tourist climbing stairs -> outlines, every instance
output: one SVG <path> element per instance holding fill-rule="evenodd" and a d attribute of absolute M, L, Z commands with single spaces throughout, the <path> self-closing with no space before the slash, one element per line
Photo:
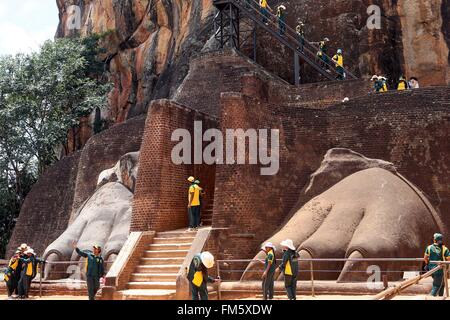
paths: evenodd
<path fill-rule="evenodd" d="M 330 57 L 325 55 L 328 59 L 328 62 L 324 62 L 317 57 L 319 48 L 305 38 L 302 46 L 295 30 L 286 24 L 286 31 L 284 35 L 280 35 L 279 31 L 278 18 L 272 13 L 268 12 L 268 16 L 267 23 L 264 22 L 264 17 L 260 10 L 259 2 L 255 0 L 214 0 L 214 5 L 220 10 L 216 17 L 215 25 L 219 26 L 216 31 L 216 39 L 224 32 L 221 28 L 232 28 L 237 29 L 237 33 L 239 33 L 239 22 L 233 27 L 233 22 L 226 26 L 222 23 L 224 18 L 219 13 L 230 8 L 230 5 L 237 9 L 238 14 L 232 13 L 233 9 L 229 9 L 230 13 L 226 13 L 230 18 L 230 20 L 235 19 L 238 21 L 245 19 L 251 19 L 257 27 L 266 31 L 275 39 L 286 47 L 290 48 L 303 61 L 314 69 L 328 80 L 336 80 L 339 75 L 337 67 Z M 357 77 L 348 70 L 344 68 L 345 80 L 357 79 Z M 239 41 L 237 41 L 237 48 L 239 51 Z M 235 36 L 239 40 L 239 35 Z"/>
<path fill-rule="evenodd" d="M 130 281 L 127 286 L 127 290 L 122 291 L 121 293 L 124 300 L 169 300 L 174 298 L 176 293 L 176 280 L 185 258 L 189 251 L 197 233 L 181 230 L 182 231 L 161 232 L 156 234 L 153 243 L 149 244 L 139 264 L 135 269 L 130 278 Z"/>

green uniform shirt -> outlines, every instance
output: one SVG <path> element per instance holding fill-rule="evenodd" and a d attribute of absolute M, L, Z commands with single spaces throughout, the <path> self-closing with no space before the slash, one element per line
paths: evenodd
<path fill-rule="evenodd" d="M 270 273 L 274 272 L 276 268 L 276 260 L 275 255 L 273 250 L 272 250 L 268 252 L 265 261 L 265 265 L 266 271 L 269 264 L 270 262 L 271 264 L 269 271 Z"/>
<path fill-rule="evenodd" d="M 292 276 L 298 276 L 299 266 L 298 260 L 299 256 L 297 252 L 289 249 L 290 250 L 286 250 L 283 254 L 283 259 L 281 264 L 279 268 L 284 273 L 286 273 L 286 268 L 289 263 L 291 271 L 292 272 Z"/>
<path fill-rule="evenodd" d="M 445 261 L 447 257 L 450 257 L 450 250 L 444 246 L 440 246 L 436 244 L 434 244 L 427 247 L 425 254 L 429 257 L 430 261 Z M 428 267 L 430 271 L 431 270 L 438 266 L 434 263 L 429 263 Z M 436 273 L 442 273 L 442 270 L 441 270 Z"/>
<path fill-rule="evenodd" d="M 102 257 L 100 256 L 96 256 L 90 251 L 81 251 L 81 250 L 77 248 L 76 250 L 77 254 L 87 259 L 86 274 L 88 277 L 99 278 L 103 277 L 105 275 L 104 268 L 104 261 Z"/>

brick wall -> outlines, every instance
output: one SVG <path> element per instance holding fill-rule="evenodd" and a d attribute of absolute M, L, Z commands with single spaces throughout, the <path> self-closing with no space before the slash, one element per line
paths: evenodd
<path fill-rule="evenodd" d="M 217 126 L 216 120 L 204 114 L 168 100 L 158 100 L 153 102 L 149 109 L 141 150 L 140 161 L 134 201 L 131 231 L 144 231 L 149 230 L 164 231 L 187 227 L 188 223 L 187 208 L 187 192 L 189 185 L 186 179 L 192 175 L 200 179 L 204 188 L 210 191 L 214 190 L 214 180 L 215 170 L 214 166 L 200 165 L 175 165 L 171 158 L 172 149 L 179 142 L 171 142 L 171 136 L 173 131 L 180 128 L 188 129 L 193 134 L 194 121 L 203 121 L 203 127 L 206 129 Z"/>
<path fill-rule="evenodd" d="M 242 87 L 241 76 L 250 71 L 258 72 L 263 77 L 271 79 L 287 85 L 284 81 L 270 74 L 249 59 L 237 52 L 232 50 L 220 51 L 202 54 L 191 61 L 189 73 L 174 98 L 176 102 L 215 117 L 220 116 L 220 93 L 230 91 L 240 92 Z"/>
<path fill-rule="evenodd" d="M 11 256 L 17 247 L 22 243 L 26 243 L 33 247 L 38 254 L 43 254 L 46 247 L 59 237 L 67 228 L 73 201 L 73 197 L 77 170 L 80 157 L 80 152 L 64 158 L 46 171 L 32 188 L 23 205 L 11 239 L 8 246 L 7 257 Z"/>
<path fill-rule="evenodd" d="M 240 94 L 223 94 L 221 128 L 276 128 L 280 130 L 280 171 L 275 177 L 262 177 L 257 166 L 217 166 L 213 228 L 229 228 L 228 230 L 215 232 L 210 242 L 218 247 L 219 259 L 233 259 L 254 257 L 260 243 L 275 233 L 289 215 L 309 177 L 319 166 L 327 150 L 336 147 L 349 148 L 368 157 L 391 161 L 397 166 L 398 171 L 421 189 L 440 213 L 445 223 L 450 227 L 450 173 L 448 168 L 450 125 L 450 89 L 446 87 L 424 89 L 399 93 L 373 94 L 325 109 L 302 108 L 297 106 L 273 104 L 256 89 L 251 97 Z M 266 85 L 255 80 L 255 88 Z"/>
<path fill-rule="evenodd" d="M 72 222 L 76 217 L 76 211 L 88 197 L 92 195 L 96 189 L 98 177 L 101 172 L 114 166 L 120 159 L 124 155 L 130 152 L 134 152 L 139 151 L 141 144 L 145 121 L 145 115 L 132 119 L 126 122 L 115 126 L 99 134 L 92 137 L 85 146 L 81 154 L 79 170 L 76 179 L 76 185 L 71 220 Z"/>
<path fill-rule="evenodd" d="M 262 89 L 272 103 L 314 108 L 322 108 L 340 102 L 346 97 L 351 98 L 368 94 L 372 89 L 372 85 L 369 81 L 361 80 L 325 82 L 315 83 L 298 86 L 291 85 L 274 75 L 269 73 L 260 66 L 238 52 L 229 49 L 222 51 L 202 54 L 191 61 L 189 73 L 176 95 L 174 100 L 191 108 L 216 117 L 220 117 L 220 93 L 225 92 L 241 92 L 249 80 L 255 76 L 266 81 L 265 85 Z"/>

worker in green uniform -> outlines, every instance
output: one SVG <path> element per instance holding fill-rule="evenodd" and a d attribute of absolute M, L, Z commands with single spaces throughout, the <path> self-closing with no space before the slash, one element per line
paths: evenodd
<path fill-rule="evenodd" d="M 12 299 L 12 297 L 18 286 L 18 277 L 16 275 L 17 272 L 21 272 L 18 269 L 20 261 L 20 257 L 21 251 L 17 250 L 14 255 L 10 260 L 7 268 L 4 275 L 4 280 L 6 284 L 7 287 L 8 299 Z"/>
<path fill-rule="evenodd" d="M 208 269 L 211 269 L 214 265 L 214 258 L 212 254 L 208 252 L 203 252 L 203 253 L 195 255 L 191 262 L 187 275 L 187 277 L 190 283 L 190 287 L 192 295 L 192 300 L 208 300 L 208 294 L 207 283 L 216 283 L 220 282 L 220 278 L 213 278 L 208 275 Z"/>
<path fill-rule="evenodd" d="M 284 5 L 280 5 L 277 9 L 277 15 L 279 27 L 279 32 L 280 36 L 283 36 L 285 34 L 286 30 L 286 8 Z"/>
<path fill-rule="evenodd" d="M 321 60 L 321 64 L 324 69 L 325 67 L 327 71 L 329 70 L 328 65 L 329 62 L 327 54 L 328 50 L 328 44 L 330 40 L 326 37 L 325 36 L 324 40 L 319 42 L 319 50 L 317 54 L 318 58 Z"/>
<path fill-rule="evenodd" d="M 429 271 L 437 267 L 437 263 L 432 263 L 432 261 L 450 261 L 450 251 L 447 247 L 443 245 L 443 235 L 437 232 L 434 236 L 434 243 L 426 248 L 424 260 L 427 266 L 427 270 Z M 443 270 L 439 270 L 432 275 L 433 281 L 431 296 L 443 296 L 444 294 L 445 285 L 444 281 L 445 279 Z"/>
<path fill-rule="evenodd" d="M 285 281 L 285 286 L 289 300 L 296 300 L 296 295 L 298 274 L 299 268 L 298 261 L 299 255 L 297 252 L 292 240 L 288 239 L 280 243 L 283 248 L 283 259 L 281 264 L 279 268 L 284 275 Z"/>
<path fill-rule="evenodd" d="M 29 291 L 33 280 L 37 274 L 37 267 L 39 263 L 44 263 L 46 262 L 36 257 L 34 250 L 28 247 L 28 250 L 24 252 L 24 256 L 19 258 L 22 263 L 22 267 L 20 279 L 18 283 L 18 287 L 19 299 L 29 299 Z"/>
<path fill-rule="evenodd" d="M 305 41 L 305 33 L 304 26 L 305 26 L 303 22 L 299 21 L 299 23 L 296 27 L 296 30 L 298 41 L 300 43 L 300 47 L 299 45 L 298 49 L 303 52 L 304 51 Z"/>
<path fill-rule="evenodd" d="M 334 55 L 332 59 L 336 66 L 336 70 L 338 74 L 337 79 L 338 80 L 344 80 L 345 76 L 344 75 L 344 61 L 342 49 L 338 49 L 336 55 Z"/>
<path fill-rule="evenodd" d="M 262 280 L 263 300 L 272 300 L 274 296 L 274 277 L 276 269 L 276 259 L 275 252 L 276 248 L 270 241 L 263 246 L 261 250 L 266 253 L 266 257 L 264 262 L 265 266 L 264 272 L 262 276 Z"/>
<path fill-rule="evenodd" d="M 87 283 L 89 300 L 95 300 L 95 296 L 100 288 L 100 279 L 105 276 L 104 261 L 101 255 L 102 250 L 99 245 L 93 245 L 93 251 L 87 250 L 81 251 L 77 246 L 77 244 L 74 240 L 73 247 L 79 256 L 86 258 L 86 281 Z"/>

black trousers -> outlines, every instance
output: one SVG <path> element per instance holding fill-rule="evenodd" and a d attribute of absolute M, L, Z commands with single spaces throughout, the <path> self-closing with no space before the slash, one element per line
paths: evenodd
<path fill-rule="evenodd" d="M 22 275 L 18 283 L 18 294 L 20 297 L 24 297 L 28 298 L 29 294 L 29 290 L 31 285 L 32 278 L 30 277 L 32 276 Z"/>
<path fill-rule="evenodd" d="M 291 276 L 285 275 L 285 286 L 286 290 L 289 300 L 296 300 L 297 281 L 297 276 Z"/>
<path fill-rule="evenodd" d="M 17 278 L 14 275 L 10 277 L 8 281 L 6 281 L 6 284 L 8 293 L 8 297 L 10 297 L 16 292 L 17 294 L 18 284 Z"/>
<path fill-rule="evenodd" d="M 86 279 L 87 284 L 89 300 L 95 300 L 95 297 L 97 293 L 100 288 L 100 279 L 99 277 L 95 277 L 87 276 L 87 281 Z"/>
<path fill-rule="evenodd" d="M 269 272 L 266 277 L 263 281 L 262 283 L 263 297 L 264 300 L 272 300 L 274 296 L 274 272 Z"/>
<path fill-rule="evenodd" d="M 199 287 L 198 287 L 191 282 L 191 286 L 192 300 L 208 300 L 208 294 L 207 285 L 205 284 L 203 284 Z"/>
<path fill-rule="evenodd" d="M 189 227 L 191 228 L 195 228 L 199 227 L 200 223 L 200 206 L 191 206 L 193 207 L 189 208 Z"/>

